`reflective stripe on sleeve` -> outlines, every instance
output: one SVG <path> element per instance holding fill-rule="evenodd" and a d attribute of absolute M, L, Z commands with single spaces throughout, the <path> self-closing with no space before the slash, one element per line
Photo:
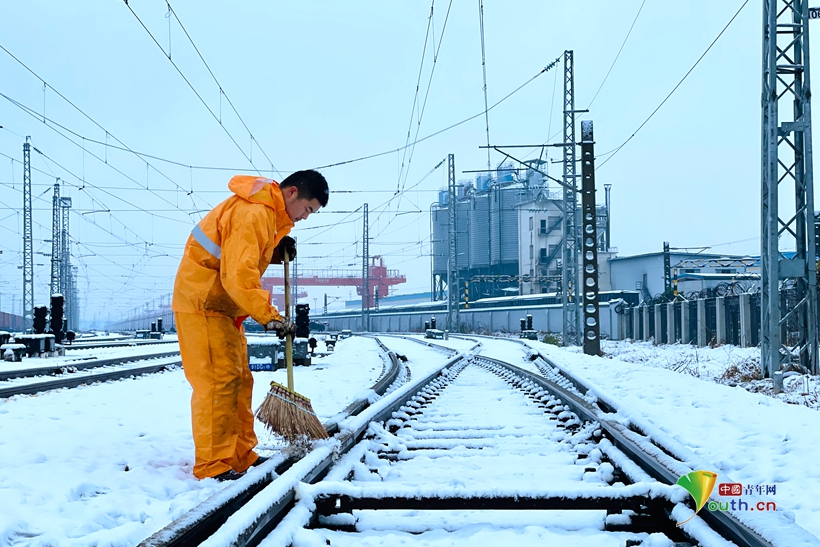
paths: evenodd
<path fill-rule="evenodd" d="M 216 258 L 221 260 L 221 247 L 210 239 L 201 228 L 198 223 L 194 228 L 191 233 L 194 238 L 202 247 Z"/>

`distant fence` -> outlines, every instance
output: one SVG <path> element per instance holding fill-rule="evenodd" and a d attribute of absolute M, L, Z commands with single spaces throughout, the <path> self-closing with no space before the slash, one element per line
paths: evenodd
<path fill-rule="evenodd" d="M 464 333 L 506 332 L 516 333 L 520 331 L 520 320 L 530 314 L 533 320 L 533 329 L 542 332 L 563 332 L 563 309 L 561 304 L 544 304 L 538 305 L 480 309 L 459 309 L 459 332 Z M 369 330 L 373 332 L 424 332 L 424 322 L 436 315 L 439 329 L 448 329 L 446 324 L 447 318 L 446 312 L 438 311 L 412 311 L 382 310 L 378 312 L 371 311 Z M 621 299 L 615 301 L 601 302 L 599 307 L 601 336 L 604 339 L 618 340 L 624 338 L 620 317 L 615 311 Z M 312 318 L 317 321 L 327 322 L 329 330 L 336 331 L 347 329 L 358 332 L 365 330 L 363 323 L 361 312 L 350 312 L 349 314 L 317 315 Z"/>
<path fill-rule="evenodd" d="M 757 346 L 760 341 L 760 294 L 754 293 L 648 305 L 625 308 L 620 316 L 620 330 L 625 338 L 636 340 L 652 340 L 656 343 L 680 343 L 704 346 L 711 344 L 729 344 L 745 347 Z"/>

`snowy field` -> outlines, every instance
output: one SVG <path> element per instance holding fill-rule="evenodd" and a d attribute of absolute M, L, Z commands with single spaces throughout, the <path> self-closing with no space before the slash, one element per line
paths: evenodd
<path fill-rule="evenodd" d="M 139 378 L 0 400 L 0 545 L 43 547 L 90 545 L 101 547 L 134 545 L 226 486 L 213 480 L 197 481 L 192 477 L 193 449 L 190 428 L 189 388 L 180 369 Z M 777 503 L 777 510 L 820 538 L 820 466 L 815 466 L 815 440 L 820 430 L 820 415 L 817 411 L 817 378 L 792 377 L 787 380 L 787 393 L 772 397 L 764 381 L 751 381 L 744 373 L 759 357 L 759 350 L 728 347 L 700 348 L 620 342 L 605 342 L 603 358 L 583 356 L 578 348 L 567 349 L 530 341 L 526 342 L 590 386 L 593 393 L 617 409 L 617 417 L 639 425 L 682 457 L 691 468 L 715 471 L 721 481 L 774 486 L 776 493 L 757 497 Z M 356 337 L 338 342 L 335 353 L 295 370 L 296 390 L 310 398 L 317 413 L 324 421 L 369 389 L 386 366 L 375 341 Z M 423 539 L 428 545 L 453 545 L 452 540 L 524 545 L 555 541 L 572 545 L 579 532 L 549 526 L 547 521 L 535 520 L 530 527 L 476 521 L 449 538 L 443 530 L 412 536 L 401 530 L 390 536 L 397 542 Z M 419 378 L 450 359 L 448 352 L 404 339 L 384 336 L 382 342 L 394 351 L 407 355 L 411 377 Z M 536 371 L 524 347 L 504 340 L 482 339 L 482 353 Z M 263 400 L 270 380 L 285 382 L 285 370 L 255 373 L 254 408 Z M 259 452 L 269 456 L 280 449 L 278 441 L 258 424 Z M 370 523 L 365 527 L 381 533 L 362 536 L 363 544 L 377 545 L 387 523 Z M 475 344 L 468 340 L 433 341 L 464 352 Z M 589 545 L 609 545 L 613 539 L 590 533 Z M 126 348 L 105 348 L 96 355 L 114 356 Z M 456 527 L 458 519 L 443 526 Z M 148 348 L 128 348 L 142 353 Z M 440 517 L 430 519 L 434 528 Z"/>

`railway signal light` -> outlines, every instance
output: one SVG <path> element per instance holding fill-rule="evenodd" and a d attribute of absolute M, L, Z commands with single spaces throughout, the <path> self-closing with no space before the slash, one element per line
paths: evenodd
<path fill-rule="evenodd" d="M 297 304 L 295 310 L 295 323 L 296 327 L 295 336 L 297 338 L 308 338 L 310 335 L 309 322 L 310 324 L 309 313 L 309 304 Z"/>
<path fill-rule="evenodd" d="M 35 334 L 43 334 L 45 331 L 47 322 L 48 308 L 44 306 L 40 307 L 34 307 L 33 329 Z"/>
<path fill-rule="evenodd" d="M 61 343 L 63 336 L 63 325 L 64 313 L 63 309 L 64 303 L 64 297 L 60 294 L 51 296 L 51 310 L 50 333 L 54 335 L 56 343 Z"/>

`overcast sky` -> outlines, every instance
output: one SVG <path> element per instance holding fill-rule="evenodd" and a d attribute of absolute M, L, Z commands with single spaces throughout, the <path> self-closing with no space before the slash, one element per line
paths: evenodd
<path fill-rule="evenodd" d="M 19 312 L 22 289 L 22 144 L 26 135 L 41 153 L 32 152 L 34 211 L 35 304 L 47 302 L 50 252 L 52 187 L 57 176 L 74 205 L 70 220 L 72 263 L 78 267 L 84 318 L 112 319 L 171 290 L 183 243 L 202 214 L 229 195 L 225 186 L 232 174 L 261 172 L 279 180 L 292 171 L 331 164 L 400 148 L 417 134 L 421 138 L 484 111 L 479 0 L 435 1 L 433 8 L 425 1 L 171 2 L 176 18 L 160 0 L 86 1 L 3 2 L 0 12 L 0 44 L 37 74 L 38 78 L 0 49 L 0 93 L 30 109 L 29 113 L 0 96 L 0 295 L 0 310 Z M 689 77 L 637 135 L 596 172 L 599 188 L 612 183 L 612 243 L 622 255 L 659 251 L 666 240 L 674 247 L 709 247 L 716 253 L 759 254 L 761 2 L 752 0 Z M 602 1 L 484 0 L 484 32 L 488 98 L 490 106 L 532 78 L 566 50 L 574 50 L 576 108 L 591 108 L 578 119 L 593 119 L 599 164 L 637 129 L 683 77 L 740 7 L 743 0 L 664 2 L 656 0 Z M 424 178 L 449 152 L 454 154 L 459 179 L 487 164 L 485 120 L 481 116 L 407 150 L 323 170 L 332 190 L 328 209 L 296 225 L 301 269 L 361 269 L 361 213 L 349 214 L 367 201 L 370 209 L 371 252 L 408 276 L 401 293 L 430 290 L 429 206 L 446 180 L 446 164 Z M 537 77 L 488 114 L 492 144 L 529 144 L 560 141 L 563 64 Z M 352 288 L 308 288 L 311 308 L 327 294 L 345 299 L 356 293 Z M 135 156 L 91 141 L 113 144 L 182 164 Z M 179 20 L 222 87 L 223 95 L 187 38 Z M 600 87 L 634 21 L 631 34 L 602 88 Z M 214 114 L 208 111 L 171 62 L 177 66 Z M 411 118 L 419 80 L 418 102 L 425 105 L 420 121 L 418 103 Z M 254 137 L 245 128 L 227 101 L 231 102 Z M 550 159 L 560 159 L 559 149 L 549 150 Z M 536 157 L 537 150 L 523 150 L 521 156 Z M 58 95 L 82 109 L 90 120 Z M 549 167 L 557 177 L 562 166 Z"/>

